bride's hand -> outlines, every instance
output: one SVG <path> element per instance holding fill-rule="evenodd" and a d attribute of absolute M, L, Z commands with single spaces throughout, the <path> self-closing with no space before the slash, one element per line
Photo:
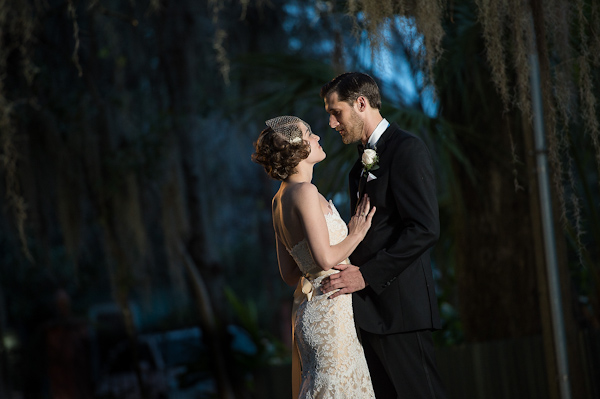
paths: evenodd
<path fill-rule="evenodd" d="M 351 219 L 348 225 L 349 234 L 356 234 L 360 235 L 361 239 L 365 236 L 371 225 L 372 219 L 375 213 L 376 209 L 375 207 L 370 208 L 370 202 L 369 197 L 365 194 L 363 198 L 360 202 L 355 214 Z"/>

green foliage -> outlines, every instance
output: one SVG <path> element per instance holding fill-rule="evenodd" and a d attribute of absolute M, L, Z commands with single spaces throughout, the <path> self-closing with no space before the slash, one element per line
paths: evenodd
<path fill-rule="evenodd" d="M 290 350 L 281 341 L 277 339 L 260 325 L 258 310 L 253 299 L 242 301 L 229 287 L 225 287 L 224 291 L 227 299 L 234 312 L 236 321 L 250 336 L 257 349 L 256 352 L 247 354 L 239 354 L 238 359 L 246 366 L 252 368 L 258 368 L 263 367 L 269 364 L 278 364 L 289 361 L 291 355 Z"/>
<path fill-rule="evenodd" d="M 258 311 L 256 304 L 252 299 L 243 301 L 229 287 L 225 287 L 225 295 L 235 314 L 234 325 L 230 326 L 229 331 L 234 337 L 234 341 L 231 343 L 235 365 L 229 366 L 237 371 L 235 373 L 245 377 L 245 381 L 248 391 L 257 392 L 261 387 L 256 384 L 264 383 L 259 377 L 268 371 L 270 367 L 290 364 L 291 358 L 291 349 L 260 325 Z M 245 333 L 248 333 L 249 341 L 244 341 Z M 267 384 L 272 384 L 272 381 L 266 381 Z M 240 343 L 236 345 L 236 337 Z"/>

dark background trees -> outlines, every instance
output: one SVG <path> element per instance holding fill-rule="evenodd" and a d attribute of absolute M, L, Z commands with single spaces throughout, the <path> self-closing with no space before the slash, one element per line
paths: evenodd
<path fill-rule="evenodd" d="M 272 363 L 287 363 L 288 315 L 291 291 L 279 280 L 268 204 L 277 186 L 250 158 L 253 142 L 266 119 L 275 115 L 296 114 L 306 119 L 321 136 L 328 158 L 316 169 L 315 184 L 348 216 L 344 177 L 356 153 L 329 130 L 318 91 L 322 84 L 344 70 L 362 70 L 375 76 L 384 91 L 384 115 L 424 138 L 435 155 L 443 233 L 433 253 L 445 329 L 436 335 L 440 348 L 543 335 L 552 353 L 539 216 L 532 135 L 528 56 L 533 50 L 527 40 L 535 31 L 542 70 L 546 125 L 552 171 L 564 310 L 571 347 L 579 342 L 573 334 L 600 329 L 599 268 L 598 112 L 599 10 L 594 1 L 509 2 L 293 1 L 118 1 L 33 0 L 0 4 L 0 154 L 3 182 L 0 186 L 0 335 L 19 339 L 1 341 L 0 394 L 16 389 L 35 399 L 51 392 L 46 367 L 48 325 L 66 317 L 58 312 L 56 300 L 68 293 L 74 318 L 94 332 L 101 327 L 93 316 L 101 303 L 117 303 L 125 333 L 134 341 L 144 333 L 198 326 L 204 331 L 216 391 L 223 397 L 258 394 L 259 371 Z M 252 344 L 239 351 L 233 331 L 242 331 Z M 577 352 L 573 371 L 582 374 Z"/>

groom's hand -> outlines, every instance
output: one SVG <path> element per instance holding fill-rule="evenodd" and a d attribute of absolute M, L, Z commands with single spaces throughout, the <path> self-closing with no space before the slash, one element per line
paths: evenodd
<path fill-rule="evenodd" d="M 324 279 L 322 286 L 322 291 L 326 293 L 338 289 L 340 290 L 333 294 L 328 298 L 331 299 L 343 294 L 347 294 L 361 290 L 365 288 L 366 284 L 360 271 L 359 267 L 348 264 L 340 264 L 332 268 L 340 271 L 340 273 L 333 274 Z"/>

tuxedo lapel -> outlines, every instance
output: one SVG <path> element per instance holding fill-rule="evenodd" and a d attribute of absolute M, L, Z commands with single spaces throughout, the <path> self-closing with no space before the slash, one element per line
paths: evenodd
<path fill-rule="evenodd" d="M 367 174 L 361 174 L 358 185 L 358 196 L 356 205 L 354 210 L 356 213 L 356 210 L 365 192 L 367 180 Z"/>
<path fill-rule="evenodd" d="M 350 205 L 351 215 L 355 210 L 358 196 L 360 181 L 360 175 L 362 167 L 362 164 L 359 158 L 355 163 L 351 169 L 348 175 L 349 179 L 349 185 Z"/>
<path fill-rule="evenodd" d="M 355 206 L 351 208 L 355 212 L 358 205 L 365 192 L 368 178 L 368 174 L 362 175 L 362 170 L 363 166 L 361 161 L 361 157 L 364 150 L 363 145 L 359 143 L 358 148 L 358 153 L 359 157 L 350 172 L 350 178 L 355 180 L 357 191 L 350 194 L 357 197 L 352 197 L 352 201 L 356 200 Z M 383 133 L 375 145 L 375 149 L 379 157 L 385 152 L 388 140 L 390 139 L 394 131 L 400 128 L 393 122 Z"/>
<path fill-rule="evenodd" d="M 377 154 L 381 157 L 387 147 L 387 145 L 386 145 L 388 141 L 391 137 L 393 133 L 398 127 L 395 123 L 391 123 L 381 136 L 376 144 L 376 150 Z"/>

